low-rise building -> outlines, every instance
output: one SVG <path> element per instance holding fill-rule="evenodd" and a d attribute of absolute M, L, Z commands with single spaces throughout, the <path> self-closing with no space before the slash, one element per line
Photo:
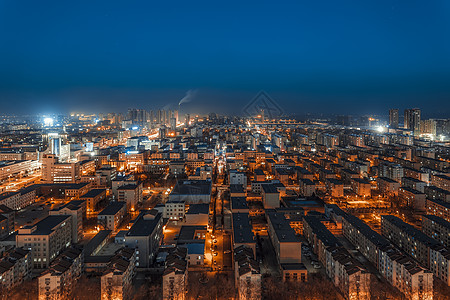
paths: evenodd
<path fill-rule="evenodd" d="M 71 222 L 72 230 L 72 243 L 78 243 L 83 237 L 83 205 L 84 201 L 78 200 L 74 200 L 57 209 L 51 210 L 49 211 L 49 215 L 68 215 L 72 216 Z"/>
<path fill-rule="evenodd" d="M 280 194 L 277 189 L 273 184 L 269 183 L 268 184 L 264 184 L 260 187 L 262 187 L 262 197 L 264 208 L 267 209 L 277 208 L 280 207 Z"/>
<path fill-rule="evenodd" d="M 398 196 L 400 200 L 408 206 L 421 211 L 425 210 L 426 200 L 426 196 L 425 194 L 420 192 L 420 191 L 415 190 L 408 187 L 400 187 L 398 190 Z"/>
<path fill-rule="evenodd" d="M 136 250 L 129 248 L 123 248 L 116 253 L 109 263 L 106 271 L 104 271 L 101 277 L 101 299 L 104 300 L 116 299 L 121 300 L 127 300 L 132 299 L 132 281 L 135 274 L 136 256 Z"/>
<path fill-rule="evenodd" d="M 173 189 L 169 196 L 169 200 L 183 200 L 187 204 L 210 203 L 211 199 L 212 183 L 208 180 L 179 180 Z"/>
<path fill-rule="evenodd" d="M 38 279 L 38 284 L 39 300 L 58 299 L 72 299 L 73 287 L 76 281 L 81 275 L 83 267 L 83 250 L 76 248 L 68 248 L 57 259 L 50 267 L 50 268 L 41 274 Z"/>
<path fill-rule="evenodd" d="M 239 300 L 245 300 L 260 299 L 262 295 L 261 294 L 261 288 L 262 278 L 258 263 L 254 258 L 254 254 L 253 250 L 242 245 L 234 249 L 234 268 L 235 286 L 237 290 Z"/>
<path fill-rule="evenodd" d="M 373 230 L 366 224 L 358 218 L 349 214 L 343 213 L 343 235 L 375 266 L 383 277 L 393 286 L 397 288 L 404 294 L 407 299 L 422 299 L 433 300 L 433 274 L 427 270 L 419 266 L 414 260 L 407 257 L 394 248 L 389 241 Z"/>
<path fill-rule="evenodd" d="M 165 203 L 165 204 L 163 212 L 163 218 L 167 219 L 176 220 L 180 220 L 184 219 L 185 215 L 185 201 L 183 200 L 170 200 Z"/>
<path fill-rule="evenodd" d="M 290 227 L 290 223 L 286 218 L 283 213 L 278 212 L 275 210 L 266 210 L 266 216 L 268 224 L 268 233 L 277 256 L 277 260 L 279 264 L 290 263 L 301 263 L 301 242 L 300 238 L 296 235 L 294 230 Z"/>
<path fill-rule="evenodd" d="M 186 225 L 202 225 L 206 226 L 208 225 L 209 215 L 209 204 L 190 204 L 185 216 L 185 221 Z"/>
<path fill-rule="evenodd" d="M 168 256 L 167 256 L 165 264 L 165 269 L 163 275 L 163 300 L 182 300 L 186 299 L 187 286 L 188 276 L 188 264 L 186 260 L 187 250 L 186 248 L 174 248 Z"/>
<path fill-rule="evenodd" d="M 233 248 L 237 248 L 240 246 L 245 246 L 250 249 L 256 254 L 256 243 L 252 229 L 252 227 L 248 213 L 232 213 L 232 226 L 233 230 L 232 239 Z"/>
<path fill-rule="evenodd" d="M 3 258 L 0 259 L 0 290 L 9 290 L 21 284 L 25 280 L 29 279 L 31 275 L 32 267 L 31 251 L 23 248 L 14 248 L 9 251 L 3 254 Z"/>
<path fill-rule="evenodd" d="M 119 227 L 122 222 L 125 215 L 127 211 L 125 202 L 120 202 L 114 201 L 116 202 L 111 202 L 108 206 L 97 215 L 98 223 L 103 229 L 108 230 L 116 231 Z"/>
<path fill-rule="evenodd" d="M 435 276 L 443 281 L 448 285 L 450 285 L 450 251 L 449 251 L 437 241 L 424 234 L 423 232 L 404 222 L 396 216 L 388 215 L 383 215 L 381 224 L 382 234 L 403 251 L 413 258 L 417 260 L 420 264 L 429 269 L 433 272 Z"/>
<path fill-rule="evenodd" d="M 316 187 L 314 182 L 311 180 L 306 178 L 302 178 L 300 179 L 299 180 L 299 190 L 302 195 L 306 197 L 312 196 L 315 192 Z"/>
<path fill-rule="evenodd" d="M 86 201 L 87 215 L 91 214 L 97 210 L 98 203 L 104 199 L 106 198 L 106 189 L 93 189 L 88 192 L 82 196 L 81 195 L 80 200 Z"/>
<path fill-rule="evenodd" d="M 357 178 L 353 178 L 351 181 L 351 185 L 352 189 L 357 195 L 366 197 L 370 197 L 371 195 L 371 184 L 367 181 L 363 179 Z"/>
<path fill-rule="evenodd" d="M 400 186 L 400 183 L 394 180 L 387 177 L 378 177 L 377 180 L 378 188 L 381 194 L 388 196 L 397 195 L 398 195 L 398 191 Z"/>
<path fill-rule="evenodd" d="M 447 221 L 439 217 L 432 215 L 423 215 L 422 218 L 422 231 L 428 236 L 439 242 L 448 249 L 450 249 L 450 222 Z"/>
<path fill-rule="evenodd" d="M 16 243 L 17 247 L 22 247 L 31 251 L 33 263 L 33 267 L 37 269 L 48 268 L 49 266 L 66 247 L 70 246 L 72 239 L 72 217 L 69 215 L 56 215 L 54 216 L 49 216 L 34 225 L 26 226 L 18 230 L 18 234 L 16 236 Z"/>
<path fill-rule="evenodd" d="M 141 211 L 128 232 L 125 237 L 125 245 L 136 250 L 136 267 L 143 268 L 148 268 L 153 262 L 162 240 L 163 234 L 163 221 L 162 214 L 152 210 L 150 211 Z"/>

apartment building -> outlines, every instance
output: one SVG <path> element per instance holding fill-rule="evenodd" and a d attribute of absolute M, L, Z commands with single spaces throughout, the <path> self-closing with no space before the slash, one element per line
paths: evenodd
<path fill-rule="evenodd" d="M 394 195 L 398 195 L 398 191 L 400 186 L 400 183 L 387 177 L 378 177 L 377 180 L 378 187 L 379 191 L 381 194 L 389 196 Z"/>
<path fill-rule="evenodd" d="M 431 184 L 439 188 L 447 191 L 450 192 L 450 176 L 444 175 L 440 175 L 436 174 L 431 176 Z"/>
<path fill-rule="evenodd" d="M 80 163 L 60 163 L 57 156 L 53 154 L 45 154 L 42 159 L 42 177 L 41 181 L 44 183 L 77 183 L 80 179 Z"/>
<path fill-rule="evenodd" d="M 300 238 L 296 235 L 294 230 L 290 227 L 290 223 L 286 218 L 284 214 L 275 210 L 271 209 L 272 210 L 266 210 L 266 216 L 268 224 L 268 233 L 274 247 L 277 256 L 277 260 L 279 264 L 290 263 L 301 263 L 301 242 Z"/>
<path fill-rule="evenodd" d="M 126 203 L 127 205 L 127 210 L 132 212 L 135 211 L 138 202 L 142 202 L 143 198 L 143 188 L 142 183 L 139 183 L 135 184 L 130 184 L 124 185 L 118 188 L 118 201 L 122 201 Z"/>
<path fill-rule="evenodd" d="M 15 229 L 15 211 L 4 205 L 0 205 L 0 235 L 0 239 L 2 239 L 8 236 L 13 233 L 14 233 Z"/>
<path fill-rule="evenodd" d="M 21 176 L 26 176 L 26 175 L 34 172 L 34 171 L 39 169 L 41 165 L 38 160 L 2 160 L 0 163 L 0 182 L 16 177 Z"/>
<path fill-rule="evenodd" d="M 170 200 L 165 203 L 163 214 L 163 218 L 167 218 L 173 220 L 180 220 L 184 218 L 185 216 L 185 201 L 183 200 Z"/>
<path fill-rule="evenodd" d="M 302 195 L 306 197 L 312 196 L 313 193 L 314 195 L 316 188 L 315 183 L 310 179 L 305 178 L 301 178 L 300 180 L 299 178 L 299 190 Z"/>
<path fill-rule="evenodd" d="M 88 192 L 80 197 L 80 200 L 86 201 L 86 207 L 87 213 L 88 215 L 94 213 L 97 209 L 98 203 L 104 199 L 106 198 L 106 189 L 93 189 Z"/>
<path fill-rule="evenodd" d="M 424 234 L 423 232 L 404 222 L 396 216 L 388 215 L 383 215 L 382 218 L 381 228 L 383 236 L 387 237 L 394 244 L 408 255 L 415 259 L 423 266 L 430 269 L 434 274 L 438 278 L 445 282 L 448 285 L 450 285 L 450 251 L 449 251 L 437 241 Z"/>
<path fill-rule="evenodd" d="M 36 190 L 33 188 L 25 188 L 15 192 L 9 192 L 2 194 L 0 194 L 0 205 L 4 205 L 14 210 L 19 210 L 28 206 L 34 203 L 36 198 Z"/>
<path fill-rule="evenodd" d="M 433 300 L 433 273 L 420 266 L 412 259 L 406 256 L 394 248 L 389 241 L 373 230 L 366 224 L 357 217 L 345 213 L 342 214 L 343 226 L 343 235 L 376 267 L 383 277 L 393 286 L 397 288 L 404 294 L 407 299 L 420 299 Z"/>
<path fill-rule="evenodd" d="M 417 210 L 423 211 L 425 210 L 426 202 L 426 195 L 423 193 L 411 188 L 405 187 L 400 187 L 398 190 L 398 196 L 401 201 L 407 205 Z"/>
<path fill-rule="evenodd" d="M 267 183 L 269 184 L 262 184 L 262 189 L 261 189 L 264 208 L 269 209 L 276 208 L 280 207 L 280 194 L 277 189 L 273 184 Z"/>
<path fill-rule="evenodd" d="M 0 258 L 0 290 L 9 290 L 21 284 L 25 280 L 29 279 L 31 276 L 32 266 L 31 251 L 23 248 L 14 248 L 4 253 L 2 258 Z"/>
<path fill-rule="evenodd" d="M 429 215 L 434 215 L 439 217 L 445 220 L 450 222 L 450 203 L 445 202 L 440 200 L 433 200 L 427 199 L 426 202 L 426 213 Z"/>
<path fill-rule="evenodd" d="M 233 248 L 237 248 L 240 246 L 245 246 L 253 251 L 254 254 L 256 254 L 256 243 L 252 229 L 252 227 L 248 213 L 232 213 L 232 230 L 233 228 L 232 236 L 232 240 Z"/>
<path fill-rule="evenodd" d="M 262 278 L 258 263 L 254 258 L 254 254 L 253 250 L 243 245 L 234 249 L 234 270 L 235 286 L 237 290 L 239 300 L 244 300 L 261 299 L 261 286 Z"/>
<path fill-rule="evenodd" d="M 185 300 L 187 291 L 188 271 L 188 264 L 186 258 L 187 252 L 187 248 L 174 248 L 167 257 L 165 263 L 165 269 L 163 275 L 163 300 Z"/>
<path fill-rule="evenodd" d="M 364 267 L 348 253 L 348 251 L 341 245 L 337 239 L 318 218 L 311 216 L 307 216 L 303 218 L 304 225 L 303 230 L 303 234 L 310 244 L 313 252 L 317 255 L 319 260 L 326 269 L 327 275 L 344 296 L 347 299 L 370 299 L 370 275 Z"/>
<path fill-rule="evenodd" d="M 447 221 L 439 217 L 432 215 L 423 215 L 422 218 L 422 231 L 428 236 L 439 242 L 448 249 L 450 249 L 450 222 Z"/>
<path fill-rule="evenodd" d="M 17 247 L 22 247 L 31 251 L 31 257 L 33 261 L 33 267 L 39 269 L 48 268 L 53 261 L 66 247 L 70 246 L 72 239 L 72 228 L 71 224 L 73 216 L 67 215 L 54 216 L 49 216 L 34 225 L 26 226 L 18 230 L 18 234 L 16 236 L 16 243 Z"/>
<path fill-rule="evenodd" d="M 328 194 L 332 197 L 344 197 L 344 185 L 342 181 L 332 178 L 328 179 L 327 179 L 325 183 L 327 191 Z"/>
<path fill-rule="evenodd" d="M 407 187 L 418 191 L 424 193 L 424 190 L 427 185 L 427 183 L 419 180 L 415 178 L 408 177 L 404 177 L 401 179 L 402 185 L 403 187 Z"/>
<path fill-rule="evenodd" d="M 351 181 L 351 185 L 352 189 L 357 195 L 366 197 L 370 197 L 371 195 L 371 184 L 366 180 L 358 178 L 353 178 Z"/>
<path fill-rule="evenodd" d="M 83 237 L 83 204 L 78 200 L 74 200 L 57 209 L 49 210 L 49 215 L 68 215 L 72 216 L 71 222 L 72 230 L 72 243 L 78 243 Z"/>
<path fill-rule="evenodd" d="M 83 253 L 82 249 L 72 247 L 65 250 L 51 266 L 38 277 L 38 291 L 39 293 L 38 300 L 47 300 L 56 299 L 67 300 L 72 299 L 73 288 L 76 281 L 82 274 L 83 264 Z"/>
<path fill-rule="evenodd" d="M 108 206 L 97 215 L 98 223 L 102 229 L 116 231 L 119 227 L 122 222 L 125 215 L 127 211 L 125 202 L 111 202 Z"/>
<path fill-rule="evenodd" d="M 135 274 L 136 256 L 136 250 L 129 248 L 121 248 L 114 256 L 109 263 L 107 270 L 104 271 L 101 277 L 101 300 L 108 300 L 113 299 L 124 300 L 128 300 L 132 299 L 132 281 Z"/>
<path fill-rule="evenodd" d="M 136 250 L 136 267 L 145 268 L 149 267 L 153 262 L 160 245 L 163 234 L 163 221 L 162 214 L 154 210 L 149 211 L 142 211 L 135 220 L 132 226 L 125 236 L 125 245 Z"/>

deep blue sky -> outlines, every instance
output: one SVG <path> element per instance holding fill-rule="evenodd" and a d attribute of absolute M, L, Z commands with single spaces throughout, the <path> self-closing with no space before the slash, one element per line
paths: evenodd
<path fill-rule="evenodd" d="M 334 0 L 296 1 L 280 3 L 273 1 L 70 1 L 0 0 L 0 94 L 1 112 L 62 112 L 91 109 L 97 111 L 125 110 L 130 107 L 155 108 L 178 102 L 188 89 L 198 89 L 195 98 L 186 107 L 202 107 L 205 111 L 238 112 L 260 90 L 265 90 L 288 112 L 384 113 L 389 107 L 420 107 L 428 115 L 450 116 L 450 1 L 394 0 L 360 1 Z"/>

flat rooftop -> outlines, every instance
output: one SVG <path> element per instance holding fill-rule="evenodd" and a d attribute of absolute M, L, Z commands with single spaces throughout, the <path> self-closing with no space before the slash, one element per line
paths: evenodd
<path fill-rule="evenodd" d="M 93 189 L 88 192 L 80 197 L 81 199 L 84 198 L 94 198 L 98 196 L 103 193 L 106 193 L 106 189 Z"/>
<path fill-rule="evenodd" d="M 277 236 L 278 242 L 290 242 L 299 243 L 301 239 L 297 236 L 296 236 L 295 232 L 291 227 L 289 222 L 286 218 L 284 214 L 276 211 L 277 210 L 266 210 L 266 215 L 270 222 L 270 226 Z"/>
<path fill-rule="evenodd" d="M 98 215 L 114 215 L 118 213 L 121 209 L 126 206 L 126 202 L 120 201 L 116 201 L 118 202 L 111 202 L 106 208 L 101 211 Z"/>
<path fill-rule="evenodd" d="M 212 186 L 211 181 L 207 180 L 182 180 L 178 181 L 171 193 L 173 195 L 210 195 Z"/>
<path fill-rule="evenodd" d="M 255 243 L 254 236 L 252 229 L 252 227 L 248 213 L 233 213 L 232 215 L 233 237 L 233 242 L 236 243 Z"/>

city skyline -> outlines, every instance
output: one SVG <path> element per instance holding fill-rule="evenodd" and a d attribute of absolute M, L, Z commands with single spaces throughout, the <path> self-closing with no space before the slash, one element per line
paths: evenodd
<path fill-rule="evenodd" d="M 160 107 L 178 102 L 190 88 L 198 90 L 196 98 L 188 105 L 202 112 L 214 111 L 235 114 L 261 90 L 267 91 L 286 111 L 297 113 L 345 113 L 348 109 L 357 114 L 378 114 L 396 105 L 401 108 L 420 107 L 426 102 L 432 116 L 440 117 L 450 114 L 450 79 L 449 40 L 441 37 L 449 35 L 448 3 L 444 0 L 430 3 L 403 1 L 378 1 L 376 5 L 349 1 L 317 3 L 288 3 L 283 6 L 265 2 L 218 5 L 207 3 L 165 5 L 161 3 L 154 5 L 142 2 L 129 6 L 100 1 L 85 7 L 86 3 L 79 2 L 68 5 L 51 0 L 42 5 L 31 1 L 2 1 L 0 13 L 0 99 L 3 111 L 10 113 L 50 112 L 59 113 L 81 110 L 103 111 L 106 106 L 116 110 L 127 110 L 130 106 L 148 109 L 152 106 Z"/>

